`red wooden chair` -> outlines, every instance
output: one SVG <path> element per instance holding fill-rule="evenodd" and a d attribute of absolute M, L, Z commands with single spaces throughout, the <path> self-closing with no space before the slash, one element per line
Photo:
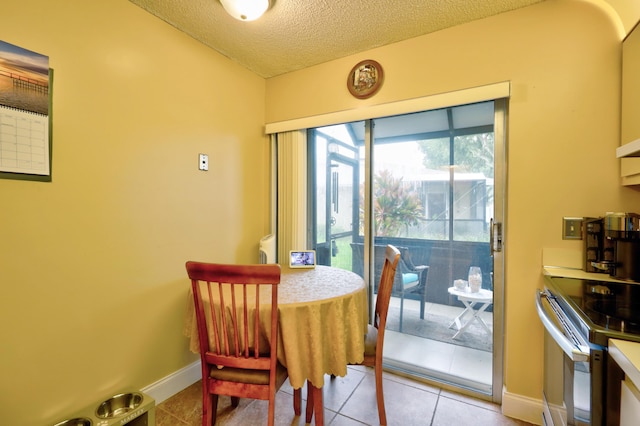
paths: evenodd
<path fill-rule="evenodd" d="M 275 403 L 275 394 L 288 376 L 287 371 L 277 360 L 278 310 L 277 306 L 278 286 L 280 282 L 280 266 L 276 264 L 246 265 L 229 265 L 193 262 L 186 262 L 187 274 L 191 280 L 198 331 L 202 370 L 203 400 L 202 426 L 211 426 L 215 424 L 216 418 L 218 395 L 229 395 L 235 408 L 241 398 L 269 400 L 268 425 L 274 425 Z M 294 412 L 300 414 L 300 389 L 294 392 Z M 264 287 L 270 288 L 270 302 L 261 303 L 260 295 L 265 296 Z M 274 344 L 269 345 L 266 339 L 260 338 L 261 329 Z M 264 312 L 270 312 L 266 321 Z"/>

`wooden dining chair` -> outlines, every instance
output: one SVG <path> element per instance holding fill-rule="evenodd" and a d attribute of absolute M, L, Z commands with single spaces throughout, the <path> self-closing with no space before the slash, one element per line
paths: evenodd
<path fill-rule="evenodd" d="M 387 425 L 382 382 L 382 363 L 384 336 L 388 310 L 397 268 L 401 255 L 400 251 L 394 245 L 387 245 L 385 251 L 385 257 L 379 282 L 373 320 L 373 324 L 368 325 L 367 333 L 365 336 L 365 349 L 363 361 L 359 365 L 373 367 L 375 374 L 377 403 L 380 425 Z M 314 395 L 311 391 L 311 386 L 307 384 L 308 388 L 306 412 L 306 423 L 310 423 L 312 417 L 312 413 L 314 402 Z"/>
<path fill-rule="evenodd" d="M 274 425 L 275 405 L 275 394 L 288 376 L 287 371 L 277 360 L 278 313 L 277 302 L 281 270 L 278 264 L 240 265 L 213 264 L 188 261 L 186 267 L 192 286 L 201 358 L 203 399 L 202 412 L 202 426 L 213 426 L 216 420 L 218 395 L 226 395 L 231 397 L 233 407 L 238 407 L 239 398 L 269 400 L 268 425 Z M 294 391 L 294 410 L 296 415 L 300 415 L 300 389 Z M 270 289 L 268 299 L 263 303 L 260 299 L 265 287 Z M 265 339 L 260 338 L 260 331 L 268 334 Z"/>
<path fill-rule="evenodd" d="M 368 325 L 368 329 L 365 338 L 365 350 L 363 363 L 358 364 L 374 368 L 375 375 L 377 403 L 380 425 L 387 425 L 382 380 L 382 364 L 384 337 L 388 310 L 397 267 L 401 255 L 399 250 L 394 245 L 386 245 L 385 258 L 380 278 L 376 300 L 373 320 L 373 324 Z"/>

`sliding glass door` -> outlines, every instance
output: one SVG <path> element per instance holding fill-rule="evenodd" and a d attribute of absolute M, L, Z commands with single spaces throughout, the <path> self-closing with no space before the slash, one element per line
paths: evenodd
<path fill-rule="evenodd" d="M 495 169 L 502 170 L 502 158 L 504 133 L 494 129 L 503 127 L 504 101 L 480 103 L 312 129 L 308 131 L 310 199 L 310 239 L 318 253 L 319 263 L 352 270 L 368 280 L 372 302 L 376 295 L 384 248 L 388 243 L 397 246 L 402 254 L 391 301 L 385 338 L 385 367 L 485 395 L 498 402 L 502 383 L 502 343 L 495 330 L 501 330 L 502 310 L 495 300 L 501 300 L 502 283 L 494 281 L 501 267 L 501 258 L 496 258 L 490 247 L 491 219 L 502 222 L 502 186 L 496 186 Z M 480 285 L 472 289 L 468 284 L 472 267 L 479 272 Z"/>

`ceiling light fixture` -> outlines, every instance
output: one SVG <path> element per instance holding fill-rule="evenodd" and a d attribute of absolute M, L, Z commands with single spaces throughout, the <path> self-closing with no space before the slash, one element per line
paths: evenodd
<path fill-rule="evenodd" d="M 262 16 L 269 6 L 269 0 L 220 0 L 226 12 L 234 18 L 243 21 L 252 21 Z"/>

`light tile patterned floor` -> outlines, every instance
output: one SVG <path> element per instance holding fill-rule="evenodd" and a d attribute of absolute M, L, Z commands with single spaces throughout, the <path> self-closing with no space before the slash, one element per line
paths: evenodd
<path fill-rule="evenodd" d="M 455 393 L 389 373 L 385 373 L 384 380 L 385 403 L 389 425 L 415 426 L 502 425 L 528 425 L 530 424 L 503 416 L 499 405 Z M 326 378 L 324 389 L 325 424 L 335 426 L 349 426 L 378 425 L 375 391 L 375 381 L 372 369 L 361 367 L 350 367 L 346 377 Z M 156 426 L 201 426 L 201 383 L 197 382 L 156 407 Z M 266 424 L 267 401 L 241 400 L 239 407 L 232 409 L 228 398 L 221 396 L 218 411 L 218 420 L 216 424 L 220 426 L 241 426 Z M 304 425 L 304 400 L 302 417 L 295 417 L 293 410 L 292 388 L 286 382 L 278 393 L 276 401 L 276 425 Z M 303 389 L 303 399 L 307 392 Z"/>

